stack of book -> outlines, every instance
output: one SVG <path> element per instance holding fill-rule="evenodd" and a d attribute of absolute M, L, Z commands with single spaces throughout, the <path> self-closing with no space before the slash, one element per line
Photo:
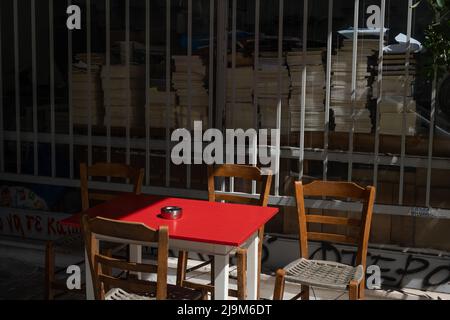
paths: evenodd
<path fill-rule="evenodd" d="M 380 134 L 402 135 L 403 127 L 403 107 L 406 106 L 405 113 L 406 125 L 404 131 L 406 135 L 416 135 L 416 104 L 413 97 L 413 84 L 415 77 L 415 59 L 413 55 L 410 56 L 410 63 L 408 80 L 406 80 L 405 71 L 406 55 L 401 53 L 399 54 L 385 53 L 383 57 L 382 95 L 380 106 Z M 377 86 L 377 82 L 374 83 L 374 92 L 378 93 Z"/>
<path fill-rule="evenodd" d="M 254 127 L 256 109 L 253 103 L 253 90 L 254 74 L 253 67 L 241 67 L 233 69 L 228 67 L 227 72 L 227 86 L 226 115 L 226 128 L 239 128 L 246 129 Z"/>
<path fill-rule="evenodd" d="M 129 55 L 129 63 L 134 64 L 145 64 L 145 45 L 141 43 L 133 41 L 128 41 L 129 47 L 129 52 L 127 53 L 127 42 L 125 41 L 120 41 L 118 43 L 120 50 L 120 58 L 121 64 L 127 65 L 127 54 L 130 54 Z M 115 51 L 114 49 L 113 52 Z"/>
<path fill-rule="evenodd" d="M 371 71 L 369 68 L 369 57 L 373 56 L 374 52 L 378 50 L 379 42 L 377 39 L 359 39 L 358 43 L 356 65 L 356 89 L 353 94 L 352 89 L 353 42 L 353 39 L 345 39 L 342 46 L 332 58 L 331 102 L 330 106 L 334 113 L 335 131 L 340 132 L 348 132 L 352 127 L 353 122 L 354 132 L 361 133 L 370 133 L 372 128 L 370 113 L 367 107 L 368 102 L 372 94 L 370 81 Z M 352 94 L 356 95 L 352 102 Z M 354 107 L 354 113 L 351 112 Z"/>
<path fill-rule="evenodd" d="M 205 86 L 206 68 L 200 56 L 195 55 L 193 56 L 172 56 L 175 66 L 175 70 L 172 74 L 172 83 L 178 97 L 178 101 L 179 105 L 177 109 L 177 125 L 186 128 L 193 128 L 193 121 L 203 121 L 204 126 L 207 126 L 208 118 L 208 107 L 209 101 L 208 92 Z M 191 111 L 189 115 L 189 104 L 191 107 Z M 190 76 L 189 73 L 189 67 L 190 69 Z"/>
<path fill-rule="evenodd" d="M 397 135 L 402 135 L 403 127 L 403 108 L 406 104 L 405 115 L 406 122 L 404 131 L 406 135 L 411 136 L 416 134 L 416 115 L 415 111 L 416 107 L 416 102 L 410 97 L 405 97 L 397 95 L 399 96 L 386 96 L 381 100 L 380 107 L 380 134 Z"/>
<path fill-rule="evenodd" d="M 149 123 L 150 127 L 155 128 L 165 128 L 168 120 L 168 124 L 169 128 L 175 128 L 175 115 L 176 97 L 175 92 L 172 91 L 168 93 L 164 90 L 160 91 L 157 87 L 152 87 L 148 89 L 149 91 Z"/>
<path fill-rule="evenodd" d="M 306 66 L 306 80 L 305 84 L 306 88 L 305 101 L 305 131 L 323 131 L 325 120 L 324 104 L 325 96 L 325 71 L 322 58 L 323 53 L 323 49 L 312 49 L 307 51 L 304 60 L 303 52 L 288 52 L 287 57 L 287 62 L 289 69 L 291 81 L 291 93 L 289 101 L 290 126 L 292 131 L 300 131 L 300 114 L 302 94 L 302 88 L 303 84 L 302 79 L 303 67 Z"/>
<path fill-rule="evenodd" d="M 352 127 L 352 112 L 351 105 L 348 105 L 344 107 L 333 108 L 335 123 L 336 124 L 335 129 L 336 132 L 349 132 Z M 364 108 L 355 108 L 353 113 L 354 123 L 353 127 L 355 133 L 370 133 L 372 127 L 369 109 L 362 107 Z"/>
<path fill-rule="evenodd" d="M 252 67 L 236 67 L 235 69 L 229 68 L 227 70 L 227 102 L 235 101 L 236 102 L 253 102 L 253 89 L 254 73 Z"/>
<path fill-rule="evenodd" d="M 87 54 L 81 53 L 75 56 L 76 63 L 72 63 L 72 80 L 71 84 L 72 92 L 72 118 L 74 124 L 83 125 L 88 125 L 89 121 L 88 117 L 90 108 L 91 119 L 90 120 L 91 125 L 98 125 L 102 124 L 104 113 L 100 75 L 101 67 L 105 60 L 104 55 L 100 54 L 92 53 L 91 56 L 90 77 L 88 71 L 87 58 Z"/>
<path fill-rule="evenodd" d="M 102 86 L 104 94 L 105 116 L 105 125 L 109 125 L 115 127 L 141 127 L 144 125 L 145 105 L 145 67 L 136 65 L 125 66 L 123 65 L 110 65 L 108 74 L 108 68 L 104 66 L 101 73 L 102 82 Z"/>
<path fill-rule="evenodd" d="M 260 110 L 260 119 L 262 128 L 276 128 L 277 114 L 277 108 L 281 103 L 281 133 L 287 133 L 289 128 L 289 113 L 287 112 L 289 95 L 290 93 L 290 79 L 285 58 L 283 57 L 280 66 L 276 52 L 263 52 L 259 59 L 259 63 L 257 79 L 257 97 Z"/>
<path fill-rule="evenodd" d="M 260 110 L 260 124 L 261 128 L 277 128 L 277 109 L 280 104 L 281 110 L 281 124 L 280 133 L 285 134 L 289 133 L 289 127 L 290 117 L 289 112 L 287 112 L 289 101 L 287 97 L 283 97 L 280 99 L 274 97 L 270 98 L 267 97 L 262 99 L 258 99 L 258 102 Z"/>

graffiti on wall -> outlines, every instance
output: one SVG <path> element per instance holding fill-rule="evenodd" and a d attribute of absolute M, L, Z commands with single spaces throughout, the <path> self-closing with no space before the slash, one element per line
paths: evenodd
<path fill-rule="evenodd" d="M 0 235 L 14 236 L 22 238 L 46 240 L 49 239 L 55 239 L 65 235 L 68 235 L 81 232 L 79 228 L 69 227 L 58 222 L 69 215 L 66 214 L 43 212 L 31 210 L 4 208 L 0 208 Z"/>
<path fill-rule="evenodd" d="M 396 288 L 409 288 L 433 291 L 439 292 L 450 293 L 450 256 L 440 257 L 435 255 L 398 251 L 383 249 L 369 248 L 367 258 L 367 266 L 376 265 L 380 267 L 381 275 L 381 284 L 383 287 Z M 275 237 L 266 237 L 264 244 L 263 261 L 264 267 L 269 270 L 275 270 L 286 265 L 299 257 L 298 240 Z M 325 242 L 314 242 L 309 245 L 310 258 L 315 259 L 336 261 L 342 263 L 354 265 L 356 260 L 357 251 L 355 247 L 343 245 L 337 245 Z"/>

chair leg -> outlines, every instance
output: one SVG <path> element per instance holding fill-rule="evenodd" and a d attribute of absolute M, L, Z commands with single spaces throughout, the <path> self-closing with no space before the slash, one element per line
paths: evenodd
<path fill-rule="evenodd" d="M 247 255 L 247 251 L 244 249 L 239 248 L 236 255 L 237 257 L 237 296 L 238 300 L 245 300 L 247 295 L 246 284 L 246 273 Z"/>
<path fill-rule="evenodd" d="M 202 295 L 201 301 L 202 300 L 208 300 L 208 290 L 204 289 L 201 289 Z"/>
<path fill-rule="evenodd" d="M 188 252 L 184 251 L 179 251 L 178 257 L 177 270 L 177 277 L 176 282 L 178 286 L 183 286 L 186 276 L 187 262 Z"/>
<path fill-rule="evenodd" d="M 359 289 L 358 287 L 359 293 L 359 297 L 357 297 L 361 300 L 364 300 L 365 298 L 365 280 L 363 277 L 363 279 L 359 285 Z"/>
<path fill-rule="evenodd" d="M 309 286 L 305 285 L 301 285 L 301 296 L 300 294 L 301 300 L 309 300 L 310 297 Z"/>
<path fill-rule="evenodd" d="M 210 275 L 211 279 L 211 284 L 214 288 L 215 284 L 215 263 L 214 256 L 212 256 L 211 265 Z M 211 294 L 211 300 L 214 300 L 214 291 L 212 291 Z"/>
<path fill-rule="evenodd" d="M 257 300 L 261 299 L 260 298 L 260 287 L 261 279 L 260 281 L 261 276 L 262 254 L 263 249 L 264 233 L 264 226 L 262 226 L 258 231 L 259 244 L 258 247 L 258 269 L 257 282 L 258 280 L 257 287 Z"/>
<path fill-rule="evenodd" d="M 45 298 L 49 300 L 53 300 L 54 296 L 52 285 L 54 281 L 55 275 L 55 259 L 53 243 L 52 241 L 48 241 L 46 245 L 45 258 Z"/>
<path fill-rule="evenodd" d="M 351 281 L 349 285 L 349 300 L 358 300 L 359 294 L 359 284 L 355 281 Z"/>
<path fill-rule="evenodd" d="M 214 286 L 215 280 L 215 267 L 214 269 L 215 264 L 214 260 L 214 256 L 209 256 L 211 262 L 210 265 L 210 281 L 212 286 Z"/>
<path fill-rule="evenodd" d="M 285 283 L 285 271 L 282 269 L 278 269 L 276 273 L 275 285 L 274 289 L 273 300 L 281 300 L 283 299 Z"/>

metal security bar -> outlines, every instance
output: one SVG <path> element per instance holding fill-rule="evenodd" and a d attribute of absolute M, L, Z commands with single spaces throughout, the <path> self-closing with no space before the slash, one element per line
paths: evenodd
<path fill-rule="evenodd" d="M 324 155 L 323 164 L 323 179 L 325 182 L 328 178 L 328 158 L 329 136 L 329 130 L 330 122 L 329 124 L 330 112 L 331 86 L 331 76 L 332 42 L 333 8 L 333 0 L 328 0 L 328 18 L 327 41 L 327 45 L 326 68 L 326 81 L 325 104 L 325 111 L 324 118 L 325 116 L 324 127 L 324 144 L 323 157 Z"/>
<path fill-rule="evenodd" d="M 255 44 L 254 45 L 254 68 L 255 72 L 253 74 L 253 112 L 254 117 L 253 119 L 254 123 L 254 127 L 257 131 L 259 129 L 258 116 L 258 86 L 257 88 L 258 80 L 258 72 L 256 72 L 259 68 L 259 56 L 260 42 L 259 44 L 260 38 L 260 4 L 261 6 L 260 0 L 255 0 L 255 27 L 254 34 L 255 32 L 254 40 Z M 256 194 L 256 182 L 252 182 L 252 194 Z M 257 150 L 255 146 L 254 158 L 252 159 L 255 164 L 257 163 Z"/>
<path fill-rule="evenodd" d="M 213 127 L 213 116 L 214 98 L 213 94 L 214 88 L 214 50 L 215 46 L 214 41 L 214 32 L 215 10 L 215 0 L 208 1 L 210 6 L 209 15 L 209 71 L 208 94 L 209 92 L 208 101 L 208 127 L 211 128 Z"/>
<path fill-rule="evenodd" d="M 21 132 L 20 109 L 20 90 L 19 67 L 19 45 L 18 38 L 19 40 L 18 17 L 18 2 L 14 0 L 13 4 L 14 36 L 14 61 L 15 93 L 15 122 L 16 126 L 15 130 L 16 134 L 16 168 L 17 174 L 21 174 Z"/>
<path fill-rule="evenodd" d="M 434 75 L 432 83 L 432 92 L 431 101 L 430 120 L 429 130 L 428 153 L 427 169 L 426 192 L 426 196 L 425 205 L 430 208 L 430 202 L 431 180 L 432 161 L 433 153 L 433 145 L 434 139 L 435 121 L 436 107 L 437 85 L 437 75 L 438 73 L 436 68 L 434 68 Z M 440 18 L 439 13 L 437 18 Z"/>
<path fill-rule="evenodd" d="M 54 31 L 53 0 L 49 0 L 49 38 L 50 74 L 50 110 L 51 132 L 52 137 L 51 146 L 51 176 L 54 177 L 56 176 L 56 161 L 55 132 L 55 67 L 54 63 L 55 59 L 54 50 Z"/>
<path fill-rule="evenodd" d="M 283 33 L 284 11 L 284 0 L 279 0 L 278 32 L 278 87 L 278 101 L 276 115 L 276 129 L 278 129 L 277 134 L 277 144 L 275 147 L 277 156 L 275 164 L 275 170 L 276 170 L 274 187 L 275 195 L 278 196 L 280 187 L 280 176 L 279 172 L 280 166 L 280 143 L 281 121 L 282 104 L 281 91 L 281 66 L 282 62 L 283 40 Z"/>
<path fill-rule="evenodd" d="M 109 84 L 111 80 L 111 55 L 110 50 L 111 42 L 110 25 L 111 15 L 110 13 L 111 9 L 111 5 L 110 0 L 105 0 L 105 16 L 106 30 L 105 38 L 106 45 L 105 66 L 105 70 L 106 80 Z M 106 154 L 107 162 L 111 162 L 111 86 L 108 86 L 105 92 L 105 115 L 107 143 L 106 148 Z"/>
<path fill-rule="evenodd" d="M 4 159 L 4 135 L 3 118 L 4 120 L 3 111 L 3 81 L 2 76 L 3 72 L 2 45 L 2 18 L 0 14 L 0 171 L 2 174 L 5 170 Z"/>
<path fill-rule="evenodd" d="M 300 151 L 299 158 L 299 180 L 303 179 L 304 155 L 304 147 L 305 131 L 306 97 L 306 89 L 307 69 L 306 65 L 307 43 L 307 38 L 308 16 L 308 0 L 304 0 L 303 15 L 302 40 L 303 38 L 302 49 L 303 57 L 302 80 L 302 86 L 300 121 L 300 136 L 299 147 Z"/>
<path fill-rule="evenodd" d="M 353 158 L 354 139 L 355 123 L 355 113 L 356 91 L 356 75 L 357 71 L 358 43 L 358 33 L 359 25 L 358 27 L 359 15 L 359 6 L 360 0 L 355 0 L 354 5 L 354 11 L 353 34 L 352 61 L 351 89 L 351 127 L 349 131 L 349 139 L 348 162 L 348 176 L 347 180 L 352 182 Z"/>
<path fill-rule="evenodd" d="M 69 143 L 68 141 L 69 149 L 69 176 L 72 180 L 74 177 L 74 144 L 73 125 L 73 121 L 72 86 L 72 47 L 73 49 L 72 40 L 72 32 L 68 29 L 67 33 L 68 41 L 67 54 L 67 58 L 68 78 L 67 76 L 68 84 L 68 96 L 69 130 Z M 37 129 L 37 121 L 36 119 L 35 134 L 35 152 L 34 156 L 37 160 L 37 135 L 38 137 Z M 67 2 L 68 7 L 70 7 L 73 1 L 69 0 Z M 35 167 L 37 165 L 35 159 Z M 108 137 L 111 135 L 107 133 Z M 35 112 L 33 112 L 34 117 Z"/>
<path fill-rule="evenodd" d="M 50 121 L 50 132 L 39 131 L 38 102 L 37 39 L 36 0 L 31 0 L 31 11 L 26 14 L 31 22 L 32 131 L 22 130 L 21 119 L 20 49 L 19 42 L 20 9 L 18 1 L 12 1 L 12 23 L 14 62 L 14 95 L 15 129 L 5 130 L 3 121 L 5 113 L 3 77 L 0 78 L 0 180 L 27 182 L 77 187 L 79 182 L 74 179 L 74 145 L 87 147 L 87 161 L 92 164 L 95 147 L 106 148 L 106 161 L 112 161 L 112 148 L 124 148 L 128 164 L 133 151 L 138 149 L 144 154 L 146 174 L 144 192 L 167 195 L 205 198 L 205 190 L 191 190 L 191 166 L 186 167 L 186 188 L 180 189 L 171 188 L 171 162 L 170 155 L 173 144 L 170 140 L 170 119 L 173 112 L 171 97 L 171 68 L 173 35 L 171 16 L 174 3 L 169 0 L 165 1 L 165 53 L 163 65 L 165 73 L 166 110 L 165 139 L 151 137 L 150 120 L 153 111 L 150 105 L 152 97 L 148 90 L 151 85 L 151 17 L 152 0 L 142 0 L 145 8 L 144 22 L 145 28 L 145 137 L 131 136 L 131 109 L 127 107 L 125 136 L 113 136 L 111 126 L 111 86 L 104 91 L 106 111 L 105 124 L 106 132 L 104 136 L 93 131 L 92 114 L 92 103 L 88 102 L 88 115 L 87 134 L 73 131 L 72 78 L 73 31 L 68 31 L 67 62 L 69 133 L 56 133 L 56 104 L 54 0 L 48 0 L 49 71 Z M 355 164 L 373 165 L 373 182 L 377 186 L 379 166 L 398 168 L 400 173 L 398 205 L 375 205 L 375 212 L 385 214 L 416 215 L 425 212 L 427 217 L 450 218 L 450 209 L 434 209 L 430 207 L 432 169 L 450 169 L 450 158 L 433 156 L 434 131 L 436 118 L 436 96 L 437 78 L 434 79 L 431 101 L 428 152 L 425 156 L 408 155 L 406 151 L 406 99 L 404 99 L 400 156 L 380 153 L 380 119 L 379 108 L 383 94 L 383 52 L 385 33 L 386 0 L 380 0 L 380 22 L 377 74 L 378 88 L 374 152 L 361 152 L 354 149 L 355 118 L 354 114 L 357 85 L 357 63 L 361 1 L 354 0 L 351 89 L 352 111 L 352 125 L 348 137 L 348 151 L 330 150 L 329 118 L 330 114 L 333 36 L 333 7 L 337 4 L 331 0 L 325 1 L 328 11 L 327 20 L 326 47 L 325 120 L 322 149 L 305 148 L 305 125 L 307 65 L 305 61 L 308 49 L 308 32 L 311 2 L 303 0 L 303 15 L 297 31 L 301 36 L 303 59 L 299 140 L 298 146 L 273 146 L 280 156 L 276 160 L 277 175 L 274 180 L 274 193 L 269 200 L 272 205 L 296 205 L 293 198 L 280 195 L 280 159 L 291 159 L 299 163 L 299 177 L 304 178 L 304 161 L 322 161 L 322 178 L 327 181 L 330 162 L 348 164 L 348 179 L 352 181 L 352 171 Z M 227 94 L 226 83 L 228 36 L 228 10 L 231 6 L 231 75 L 235 76 L 239 18 L 237 0 L 218 0 L 209 2 L 209 35 L 208 126 L 221 129 Z M 423 168 L 427 171 L 425 208 L 403 206 L 405 171 L 407 167 Z M 278 85 L 278 100 L 276 112 L 276 128 L 281 129 L 281 115 L 285 108 L 281 94 L 281 69 L 283 61 L 287 0 L 278 0 L 274 16 L 278 15 L 278 24 L 273 26 L 273 33 L 277 35 Z M 254 0 L 254 90 L 253 99 L 255 128 L 259 129 L 258 108 L 258 72 L 260 61 L 261 17 L 266 5 L 264 1 Z M 93 1 L 85 0 L 85 21 L 88 88 L 92 83 L 92 37 Z M 165 187 L 152 186 L 150 176 L 152 151 L 165 152 Z M 105 0 L 105 76 L 108 83 L 111 79 L 111 0 Z M 130 0 L 120 0 L 124 3 L 125 39 L 125 55 L 127 72 L 131 76 L 131 33 Z M 56 145 L 69 145 L 70 172 L 67 179 L 57 176 Z M 413 24 L 413 8 L 415 1 L 408 0 L 406 29 L 407 47 L 405 66 L 405 84 L 410 77 L 410 46 Z M 193 57 L 193 30 L 195 2 L 187 0 L 187 57 Z M 39 148 L 40 144 L 50 144 L 51 177 L 41 176 L 39 170 Z M 356 208 L 353 203 L 319 200 L 307 202 L 308 206 L 316 208 L 338 208 L 342 210 L 351 210 Z M 22 174 L 23 150 L 26 143 L 33 146 L 33 170 L 31 175 Z M 5 170 L 5 141 L 13 141 L 16 149 L 15 170 Z M 103 189 L 127 190 L 127 186 L 114 183 L 92 183 Z M 3 21 L 0 30 L 0 72 L 3 76 L 2 41 L 5 32 Z M 191 130 L 192 116 L 191 90 L 188 90 L 188 125 Z M 131 104 L 130 76 L 127 80 L 126 100 Z M 232 80 L 232 107 L 236 105 L 236 84 Z M 188 64 L 188 88 L 191 89 L 192 69 Z M 253 182 L 250 197 L 257 197 L 256 186 Z M 255 164 L 257 155 L 255 147 L 251 160 Z M 234 184 L 231 180 L 230 192 L 237 194 L 234 190 Z M 91 89 L 85 92 L 91 102 Z M 74 1 L 68 0 L 66 5 L 71 5 Z"/>
<path fill-rule="evenodd" d="M 235 72 L 236 68 L 236 41 L 237 25 L 236 27 L 237 21 L 237 0 L 232 0 L 232 35 L 231 48 L 232 58 L 231 65 L 232 63 L 231 70 L 231 83 L 232 87 L 231 100 L 231 104 L 233 112 L 237 111 L 236 110 L 236 81 L 237 81 Z M 229 186 L 230 184 L 229 191 L 234 193 L 234 177 L 229 177 Z M 227 89 L 227 97 L 228 95 L 228 87 Z M 234 117 L 232 114 L 231 116 L 233 119 Z"/>
<path fill-rule="evenodd" d="M 373 184 L 377 189 L 378 179 L 379 152 L 380 118 L 380 107 L 382 99 L 382 89 L 383 81 L 382 83 L 383 75 L 383 64 L 384 36 L 385 12 L 386 2 L 385 0 L 381 0 L 381 11 L 379 43 L 378 60 L 377 87 L 378 85 L 377 100 L 377 104 L 375 124 L 375 139 L 374 162 Z"/>
<path fill-rule="evenodd" d="M 92 82 L 92 75 L 91 52 L 91 4 L 91 0 L 86 0 L 86 42 L 87 64 L 87 80 L 88 78 L 87 86 L 88 108 L 88 151 L 87 149 L 88 155 L 88 165 L 92 165 L 92 94 L 91 90 Z"/>
<path fill-rule="evenodd" d="M 413 0 L 408 0 L 407 17 L 407 32 L 406 45 L 407 47 L 405 60 L 404 93 L 403 103 L 402 118 L 402 127 L 401 146 L 400 169 L 399 197 L 398 202 L 399 206 L 403 204 L 404 185 L 404 162 L 406 150 L 406 124 L 407 100 L 406 96 L 409 80 L 410 72 L 409 68 L 410 68 L 411 39 L 412 25 L 412 20 Z"/>
<path fill-rule="evenodd" d="M 145 79 L 146 83 L 145 92 L 145 102 L 146 100 L 145 109 L 145 134 L 146 138 L 145 157 L 145 184 L 148 185 L 150 184 L 150 125 L 150 94 L 149 90 L 150 86 L 150 9 L 149 0 L 146 0 L 145 5 L 145 49 L 146 47 L 145 61 L 146 75 Z"/>
<path fill-rule="evenodd" d="M 187 42 L 187 49 L 188 63 L 187 68 L 188 76 L 187 74 L 188 88 L 187 102 L 188 106 L 187 129 L 192 131 L 192 85 L 191 87 L 192 79 L 192 35 L 193 37 L 192 30 L 192 0 L 188 0 L 188 11 L 187 34 L 188 37 Z M 191 186 L 191 165 L 187 165 L 187 172 L 186 187 L 188 190 Z M 196 150 L 194 150 L 194 162 L 196 157 Z"/>
<path fill-rule="evenodd" d="M 37 89 L 36 52 L 36 4 L 35 0 L 32 0 L 31 5 L 31 43 L 32 51 L 31 49 L 32 57 L 32 76 L 33 114 L 33 130 L 34 136 L 33 147 L 33 169 L 34 175 L 38 176 L 38 129 L 37 106 Z"/>
<path fill-rule="evenodd" d="M 126 52 L 125 56 L 126 60 L 126 67 L 128 75 L 127 79 L 127 83 L 126 96 L 128 104 L 127 113 L 126 136 L 127 145 L 126 146 L 126 163 L 130 165 L 130 154 L 131 152 L 130 147 L 130 143 L 131 109 L 131 70 L 130 65 L 131 61 L 130 44 L 130 0 L 125 0 L 125 40 Z"/>
<path fill-rule="evenodd" d="M 437 81 L 437 70 L 434 70 L 434 76 L 432 84 L 432 95 L 430 115 L 429 141 L 428 146 L 427 170 L 426 191 L 426 200 L 425 205 L 430 208 L 430 203 L 431 181 L 431 171 L 433 167 L 432 165 L 433 159 L 432 160 L 433 152 L 433 143 L 435 124 L 436 101 Z"/>
<path fill-rule="evenodd" d="M 166 3 L 166 44 L 165 67 L 165 73 L 166 99 L 166 112 L 165 135 L 165 173 L 166 171 L 165 180 L 165 186 L 168 187 L 170 186 L 170 137 L 169 121 L 172 109 L 171 101 L 170 97 L 171 91 L 171 35 L 170 31 L 171 29 L 171 0 L 167 0 Z"/>

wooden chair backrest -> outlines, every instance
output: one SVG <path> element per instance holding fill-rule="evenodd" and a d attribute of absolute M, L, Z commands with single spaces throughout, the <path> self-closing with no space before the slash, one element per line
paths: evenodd
<path fill-rule="evenodd" d="M 221 164 L 223 165 L 208 166 L 208 197 L 209 201 L 224 201 L 234 203 L 247 204 L 263 206 L 267 206 L 269 198 L 272 178 L 272 174 L 268 171 L 267 174 L 262 174 L 262 171 L 258 167 L 246 165 L 228 164 Z M 256 181 L 261 183 L 260 197 L 258 199 L 254 198 L 249 198 L 237 195 L 227 194 L 217 194 L 215 188 L 215 177 L 219 177 L 228 178 L 226 177 L 240 178 L 245 180 Z"/>
<path fill-rule="evenodd" d="M 370 231 L 373 207 L 375 198 L 375 188 L 371 186 L 363 187 L 351 182 L 315 181 L 305 185 L 300 181 L 295 181 L 295 187 L 300 237 L 300 255 L 304 258 L 308 258 L 308 240 L 325 241 L 357 245 L 358 249 L 356 260 L 356 264 L 361 264 L 365 267 L 366 263 L 367 249 Z M 323 196 L 332 198 L 349 199 L 356 201 L 361 201 L 363 204 L 361 219 L 320 215 L 306 214 L 304 202 L 304 197 L 323 197 Z M 309 232 L 307 223 L 313 223 L 349 226 L 359 228 L 359 234 L 356 238 L 341 234 L 317 232 Z"/>
<path fill-rule="evenodd" d="M 90 200 L 99 201 L 106 201 L 113 198 L 114 194 L 103 192 L 89 192 L 88 183 L 89 177 L 108 177 L 128 179 L 133 182 L 133 192 L 140 195 L 142 186 L 144 174 L 144 169 L 140 168 L 135 168 L 125 164 L 117 163 L 97 163 L 88 167 L 85 163 L 80 163 L 80 182 L 82 205 L 82 211 L 87 210 L 90 206 Z"/>
<path fill-rule="evenodd" d="M 157 273 L 156 292 L 156 299 L 167 299 L 168 244 L 169 237 L 167 226 L 162 226 L 157 230 L 152 229 L 140 223 L 123 222 L 100 217 L 90 218 L 85 214 L 82 218 L 82 227 L 85 240 L 94 287 L 95 298 L 99 300 L 103 300 L 105 296 L 105 288 L 120 288 L 128 292 L 137 294 L 147 293 L 154 290 L 154 282 L 131 278 L 129 279 L 122 279 L 114 277 L 107 272 L 101 271 L 115 269 L 131 272 Z M 117 243 L 122 243 L 128 240 L 131 242 L 158 243 L 158 250 L 157 265 L 130 262 L 125 260 L 109 257 L 100 253 L 98 249 L 99 236 L 108 237 L 108 242 L 115 242 L 114 239 L 122 239 Z"/>

